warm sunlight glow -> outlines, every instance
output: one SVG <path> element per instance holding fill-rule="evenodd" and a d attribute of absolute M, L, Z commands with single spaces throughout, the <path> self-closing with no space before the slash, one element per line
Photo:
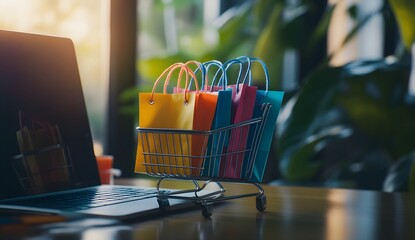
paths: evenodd
<path fill-rule="evenodd" d="M 336 240 L 356 239 L 357 236 L 351 235 L 353 233 L 359 233 L 359 238 L 364 239 L 376 239 L 376 236 L 373 236 L 376 221 L 377 217 L 375 214 L 378 211 L 374 210 L 378 207 L 374 193 L 370 192 L 362 192 L 358 195 L 354 192 L 345 190 L 330 190 L 328 197 L 330 204 L 326 217 L 326 239 L 338 239 Z M 359 222 L 358 225 L 354 218 L 360 214 L 362 214 L 366 218 L 372 218 L 373 221 Z M 353 199 L 357 197 L 359 195 L 359 199 Z M 357 203 L 352 205 L 349 203 Z M 349 230 L 354 228 L 354 231 Z"/>
<path fill-rule="evenodd" d="M 326 239 L 336 239 L 341 240 L 346 239 L 350 239 L 350 236 L 348 235 L 350 226 L 349 225 L 349 221 L 352 219 L 348 219 L 348 215 L 340 212 L 341 207 L 340 206 L 345 204 L 347 199 L 347 195 L 343 192 L 337 191 L 330 191 L 328 198 L 330 202 L 331 206 L 327 213 L 326 220 L 327 224 L 326 235 Z"/>
<path fill-rule="evenodd" d="M 328 54 L 335 54 L 330 65 L 339 66 L 354 60 L 361 59 L 377 59 L 383 56 L 383 32 L 382 28 L 383 22 L 382 16 L 378 14 L 370 19 L 346 45 L 342 46 L 343 42 L 355 26 L 357 22 L 362 21 L 362 19 L 374 12 L 378 11 L 382 7 L 383 1 L 379 0 L 364 1 L 358 0 L 343 1 L 339 0 L 330 0 L 329 4 L 337 4 L 336 8 L 334 11 L 332 20 L 329 27 L 328 38 Z M 356 20 L 352 18 L 347 11 L 354 4 L 357 8 L 357 13 Z"/>
<path fill-rule="evenodd" d="M 90 0 L 86 1 L 78 0 L 0 0 L 0 29 L 59 36 L 69 38 L 73 40 L 75 46 L 80 74 L 84 91 L 91 128 L 95 144 L 101 144 L 104 140 L 105 111 L 107 99 L 109 56 L 109 0 Z"/>

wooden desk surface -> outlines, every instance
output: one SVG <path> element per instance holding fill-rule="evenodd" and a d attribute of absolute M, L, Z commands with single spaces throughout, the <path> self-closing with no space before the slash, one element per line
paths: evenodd
<path fill-rule="evenodd" d="M 194 211 L 182 213 L 138 223 L 134 225 L 134 236 L 138 239 L 273 239 L 334 239 L 338 240 L 349 239 L 415 239 L 415 198 L 408 194 L 396 193 L 383 193 L 371 191 L 361 191 L 334 189 L 264 186 L 268 204 L 266 211 L 261 213 L 256 210 L 255 203 L 255 197 L 242 198 L 228 201 L 224 204 L 218 204 L 214 205 L 213 213 L 210 219 L 206 219 L 201 215 L 201 211 Z M 237 194 L 255 191 L 252 185 L 227 183 L 225 187 L 230 194 Z M 140 184 L 151 186 L 155 182 L 149 182 L 143 181 L 119 181 L 120 184 Z M 177 184 L 173 181 L 170 186 L 168 183 L 165 187 L 172 187 Z"/>
<path fill-rule="evenodd" d="M 75 230 L 73 232 L 81 232 L 76 239 L 219 239 L 333 239 L 337 240 L 350 239 L 389 239 L 415 239 L 415 198 L 409 194 L 397 193 L 384 193 L 369 191 L 361 191 L 334 189 L 264 186 L 268 204 L 266 211 L 261 213 L 256 210 L 254 197 L 241 198 L 227 201 L 223 204 L 214 204 L 212 218 L 204 218 L 198 209 L 137 222 L 129 222 L 106 227 L 91 227 Z M 257 189 L 247 184 L 223 183 L 229 194 L 240 194 L 254 191 Z M 155 186 L 156 181 L 142 180 L 117 180 L 116 184 L 147 186 Z M 176 181 L 167 181 L 162 187 L 174 187 L 183 183 Z"/>

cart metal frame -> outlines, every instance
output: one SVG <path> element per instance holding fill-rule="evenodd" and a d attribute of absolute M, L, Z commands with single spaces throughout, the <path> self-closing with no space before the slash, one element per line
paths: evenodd
<path fill-rule="evenodd" d="M 265 191 L 258 183 L 250 181 L 254 169 L 257 152 L 271 105 L 267 103 L 262 106 L 262 116 L 243 122 L 218 129 L 207 131 L 183 130 L 179 129 L 137 128 L 138 140 L 142 147 L 143 161 L 147 174 L 160 178 L 157 184 L 157 198 L 160 208 L 165 210 L 169 205 L 168 199 L 179 199 L 191 201 L 201 206 L 203 216 L 210 217 L 213 212 L 213 203 L 245 197 L 256 197 L 256 207 L 258 211 L 264 211 L 267 205 Z M 235 182 L 249 184 L 255 187 L 257 191 L 245 194 L 233 195 L 227 195 L 226 191 L 221 182 Z M 194 188 L 167 192 L 163 191 L 161 186 L 164 179 L 176 179 L 193 182 Z M 248 143 L 230 151 L 226 146 L 232 141 L 241 141 L 240 137 L 248 137 Z M 217 190 L 203 195 L 203 192 L 209 184 L 216 184 Z M 198 184 L 202 180 L 203 184 Z"/>

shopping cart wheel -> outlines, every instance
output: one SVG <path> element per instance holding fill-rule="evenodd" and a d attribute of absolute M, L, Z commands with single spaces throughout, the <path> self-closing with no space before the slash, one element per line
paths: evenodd
<path fill-rule="evenodd" d="M 266 196 L 262 194 L 262 195 L 257 196 L 256 199 L 256 207 L 258 211 L 262 212 L 266 209 L 267 205 Z"/>
<path fill-rule="evenodd" d="M 161 198 L 157 197 L 157 201 L 160 208 L 161 209 L 165 209 L 170 206 L 169 202 L 167 198 Z"/>
<path fill-rule="evenodd" d="M 202 205 L 202 215 L 207 218 L 208 218 L 212 215 L 213 211 L 213 206 L 212 204 L 204 203 Z"/>

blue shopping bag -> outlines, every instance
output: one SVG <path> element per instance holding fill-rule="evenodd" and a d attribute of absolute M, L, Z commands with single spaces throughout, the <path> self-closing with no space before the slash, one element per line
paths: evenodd
<path fill-rule="evenodd" d="M 205 82 L 202 83 L 202 90 L 214 93 L 218 95 L 216 108 L 211 130 L 216 130 L 231 125 L 231 111 L 232 89 L 226 88 L 227 78 L 222 63 L 215 60 L 214 60 L 203 63 L 206 70 Z M 228 144 L 228 140 L 229 136 L 224 132 L 212 133 L 212 137 L 209 140 L 207 152 L 207 157 L 204 162 L 202 176 L 215 177 L 219 176 L 221 157 L 223 150 Z M 211 66 L 216 66 L 218 69 L 212 80 L 211 86 L 208 85 L 209 81 L 208 73 Z M 218 81 L 218 85 L 214 84 Z"/>

